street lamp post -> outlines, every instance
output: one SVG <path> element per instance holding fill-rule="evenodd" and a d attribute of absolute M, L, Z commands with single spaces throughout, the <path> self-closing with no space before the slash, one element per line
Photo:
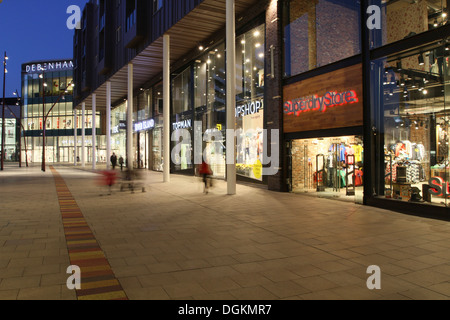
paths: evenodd
<path fill-rule="evenodd" d="M 42 165 L 41 169 L 44 173 L 45 171 L 45 138 L 46 128 L 45 109 L 45 92 L 46 86 L 44 73 L 42 73 L 43 87 L 42 85 L 43 91 L 43 107 L 42 112 L 43 119 L 42 117 L 43 132 L 43 136 L 42 155 Z"/>
<path fill-rule="evenodd" d="M 5 170 L 4 169 L 5 146 L 5 83 L 7 70 L 6 69 L 6 60 L 8 60 L 8 58 L 6 52 L 4 53 L 3 68 L 4 66 L 3 71 L 4 71 L 3 76 L 3 98 L 2 119 L 2 124 L 1 145 L 1 171 Z"/>
<path fill-rule="evenodd" d="M 25 132 L 25 129 L 22 122 L 22 102 L 17 90 L 16 88 L 16 90 L 13 94 L 17 96 L 18 104 L 20 108 L 19 119 L 20 129 L 21 127 L 19 138 L 19 167 L 22 167 L 21 152 L 21 147 L 22 131 L 24 136 L 25 158 L 26 162 L 26 167 L 28 167 L 27 147 Z M 10 110 L 14 115 L 17 120 L 17 117 L 11 109 Z"/>

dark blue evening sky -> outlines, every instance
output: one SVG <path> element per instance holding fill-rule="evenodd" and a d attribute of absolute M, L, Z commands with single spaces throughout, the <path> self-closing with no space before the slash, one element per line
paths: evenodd
<path fill-rule="evenodd" d="M 73 40 L 74 30 L 69 30 L 66 25 L 66 21 L 71 16 L 65 12 L 70 5 L 78 5 L 82 11 L 88 0 L 0 0 L 0 61 L 3 61 L 4 52 L 6 51 L 9 58 L 7 62 L 6 87 L 6 97 L 13 97 L 13 92 L 17 89 L 20 93 L 21 87 L 21 65 L 27 62 L 36 60 L 65 59 L 73 57 Z M 3 86 L 3 71 L 0 67 L 1 73 L 0 82 Z M 0 89 L 0 98 L 2 95 L 2 86 Z"/>

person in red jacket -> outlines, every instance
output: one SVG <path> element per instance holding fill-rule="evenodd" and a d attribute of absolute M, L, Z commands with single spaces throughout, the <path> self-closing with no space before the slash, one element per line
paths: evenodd
<path fill-rule="evenodd" d="M 208 193 L 209 176 L 212 175 L 212 171 L 209 165 L 204 161 L 203 161 L 199 169 L 199 174 L 203 177 L 204 189 L 204 193 Z"/>

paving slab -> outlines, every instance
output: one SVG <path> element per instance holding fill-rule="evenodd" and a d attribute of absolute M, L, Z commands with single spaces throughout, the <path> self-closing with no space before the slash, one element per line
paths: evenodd
<path fill-rule="evenodd" d="M 79 297 L 64 284 L 69 276 L 65 271 L 75 256 L 86 263 L 102 253 L 116 279 L 105 278 L 105 272 L 88 265 L 90 281 L 83 284 L 83 290 L 91 293 L 90 298 L 103 298 L 93 290 L 98 283 L 108 284 L 110 288 L 121 287 L 128 299 L 135 300 L 355 300 L 450 299 L 450 222 L 411 216 L 387 210 L 296 194 L 272 192 L 258 185 L 237 183 L 237 195 L 226 195 L 226 181 L 216 181 L 209 193 L 203 194 L 200 178 L 172 174 L 170 183 L 163 183 L 162 173 L 142 171 L 145 190 L 121 191 L 117 184 L 110 190 L 101 184 L 101 165 L 98 171 L 65 165 L 53 165 L 68 189 L 63 191 L 49 169 L 43 173 L 38 166 L 18 168 L 8 164 L 0 176 L 0 193 L 2 197 L 0 216 L 0 300 L 75 300 Z M 83 216 L 83 226 L 91 231 L 90 239 L 65 233 L 65 226 L 77 228 L 82 221 L 64 219 L 61 210 L 67 191 Z M 381 290 L 368 290 L 366 282 L 371 275 L 366 270 L 371 265 L 379 265 L 381 272 Z M 73 246 L 86 249 L 94 239 L 99 248 L 91 252 L 86 250 L 72 252 Z M 116 290 L 102 297 L 120 298 Z"/>

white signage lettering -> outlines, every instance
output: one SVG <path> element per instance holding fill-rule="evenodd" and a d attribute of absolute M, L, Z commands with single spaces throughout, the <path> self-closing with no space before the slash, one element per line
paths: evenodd
<path fill-rule="evenodd" d="M 259 111 L 263 109 L 264 105 L 264 101 L 263 99 L 259 99 L 244 104 L 236 107 L 236 117 L 241 117 L 254 114 L 259 113 Z"/>
<path fill-rule="evenodd" d="M 134 128 L 135 132 L 144 131 L 152 129 L 155 127 L 155 123 L 154 119 L 149 119 L 151 120 L 140 121 L 142 122 L 135 123 Z"/>
<path fill-rule="evenodd" d="M 74 68 L 74 65 L 72 61 L 62 61 L 58 62 L 48 62 L 36 64 L 26 65 L 25 68 L 26 73 L 34 73 L 38 72 L 39 73 L 45 71 L 59 71 L 63 70 L 72 69 Z"/>
<path fill-rule="evenodd" d="M 183 120 L 185 121 L 180 121 L 172 124 L 173 128 L 173 130 L 184 129 L 191 128 L 192 126 L 192 121 L 190 120 Z"/>

